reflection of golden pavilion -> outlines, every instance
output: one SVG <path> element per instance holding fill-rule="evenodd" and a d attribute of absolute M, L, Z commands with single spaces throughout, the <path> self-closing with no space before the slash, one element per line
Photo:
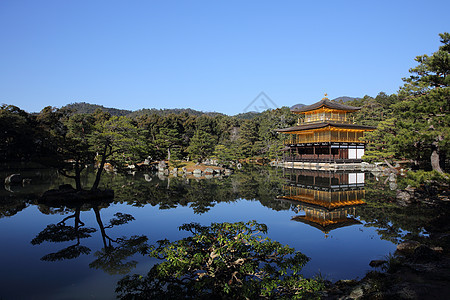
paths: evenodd
<path fill-rule="evenodd" d="M 355 206 L 364 204 L 363 200 L 365 194 L 364 187 L 365 173 L 332 173 L 309 170 L 286 169 L 285 177 L 289 179 L 289 183 L 283 186 L 283 196 L 278 197 L 296 205 L 295 210 L 297 212 L 304 211 L 305 214 L 293 217 L 293 220 L 302 222 L 315 227 L 326 233 L 334 229 L 355 224 L 361 223 L 348 215 L 355 216 Z"/>

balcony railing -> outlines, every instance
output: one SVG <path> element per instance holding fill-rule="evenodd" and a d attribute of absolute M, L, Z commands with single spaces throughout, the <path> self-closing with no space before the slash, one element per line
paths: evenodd
<path fill-rule="evenodd" d="M 335 113 L 325 112 L 321 112 L 319 113 L 315 113 L 306 115 L 302 118 L 298 118 L 298 125 L 317 123 L 325 122 L 329 122 L 347 124 L 353 124 L 354 122 L 354 117 L 348 114 L 344 113 Z"/>
<path fill-rule="evenodd" d="M 360 159 L 351 159 L 333 158 L 332 156 L 328 155 L 302 155 L 302 157 L 290 156 L 286 156 L 283 158 L 285 162 L 308 162 L 315 163 L 313 162 L 319 163 L 317 162 L 324 163 L 360 163 L 363 161 Z"/>
<path fill-rule="evenodd" d="M 284 145 L 288 145 L 304 143 L 312 143 L 333 142 L 339 142 L 360 143 L 366 143 L 359 139 L 359 135 L 358 137 L 349 137 L 343 136 L 339 137 L 321 136 L 316 136 L 308 135 L 298 136 L 294 135 L 290 138 L 289 138 L 284 141 Z"/>
<path fill-rule="evenodd" d="M 347 119 L 343 118 L 336 118 L 330 119 L 332 118 L 327 119 L 323 118 L 314 118 L 312 119 L 298 119 L 297 126 L 309 124 L 320 123 L 327 122 L 343 124 L 354 124 L 354 121 L 352 120 Z"/>

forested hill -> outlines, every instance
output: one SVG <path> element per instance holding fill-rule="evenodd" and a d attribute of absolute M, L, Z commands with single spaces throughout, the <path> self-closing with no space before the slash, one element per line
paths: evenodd
<path fill-rule="evenodd" d="M 206 112 L 194 110 L 189 108 L 185 109 L 184 108 L 166 109 L 157 109 L 154 108 L 150 109 L 142 109 L 135 111 L 131 112 L 128 117 L 136 117 L 138 116 L 147 114 L 148 115 L 157 114 L 155 115 L 165 116 L 171 114 L 181 114 L 186 113 L 190 115 L 197 116 L 207 115 L 208 116 L 213 117 L 221 115 L 225 115 L 224 114 L 216 112 Z"/>
<path fill-rule="evenodd" d="M 83 102 L 78 102 L 76 103 L 69 104 L 63 107 L 68 108 L 72 110 L 76 113 L 85 113 L 90 114 L 94 112 L 98 109 L 100 109 L 105 112 L 107 112 L 113 116 L 127 116 L 133 118 L 143 115 L 151 115 L 155 114 L 161 116 L 165 116 L 171 114 L 181 114 L 186 113 L 193 116 L 197 116 L 206 115 L 212 117 L 219 116 L 224 114 L 216 112 L 205 112 L 187 108 L 163 109 L 157 109 L 153 108 L 149 109 L 146 108 L 134 111 L 114 108 L 110 108 L 100 105 Z M 254 118 L 261 114 L 260 112 L 249 112 L 245 113 L 241 113 L 234 116 L 238 119 L 249 120 Z M 349 101 L 359 100 L 362 98 L 358 98 L 343 96 L 331 100 L 342 103 Z M 299 105 L 304 105 L 302 104 L 296 104 Z"/>
<path fill-rule="evenodd" d="M 91 104 L 83 102 L 77 102 L 79 103 L 74 103 L 64 106 L 64 108 L 68 108 L 72 110 L 76 113 L 85 113 L 89 114 L 94 112 L 98 109 L 101 109 L 102 111 L 110 113 L 113 116 L 127 116 L 133 118 L 146 114 L 150 115 L 154 114 L 164 116 L 171 114 L 179 114 L 186 113 L 190 115 L 196 116 L 207 115 L 213 117 L 224 114 L 213 112 L 204 112 L 191 109 L 154 109 L 156 108 L 148 109 L 142 109 L 135 111 L 104 107 L 101 105 Z"/>
<path fill-rule="evenodd" d="M 235 117 L 238 119 L 245 120 L 249 120 L 254 118 L 259 115 L 261 114 L 258 112 L 250 111 L 252 112 L 241 113 L 234 116 Z"/>
<path fill-rule="evenodd" d="M 63 107 L 63 108 L 67 108 L 75 112 L 75 113 L 86 114 L 90 114 L 94 112 L 98 109 L 100 109 L 105 112 L 107 112 L 114 116 L 124 116 L 128 115 L 133 112 L 129 110 L 118 109 L 114 108 L 109 108 L 99 105 L 86 103 L 84 102 L 80 102 L 76 103 L 69 104 Z"/>

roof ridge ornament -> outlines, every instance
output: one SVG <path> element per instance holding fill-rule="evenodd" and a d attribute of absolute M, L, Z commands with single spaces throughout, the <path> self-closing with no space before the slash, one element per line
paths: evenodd
<path fill-rule="evenodd" d="M 324 95 L 324 99 L 323 97 L 322 100 L 330 100 L 327 98 L 328 94 L 326 92 Z"/>

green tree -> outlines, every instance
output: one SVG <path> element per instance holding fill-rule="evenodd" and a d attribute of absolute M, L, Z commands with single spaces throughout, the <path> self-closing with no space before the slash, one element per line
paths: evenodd
<path fill-rule="evenodd" d="M 392 95 L 388 97 L 384 95 L 377 96 L 376 102 L 384 106 L 380 112 L 385 113 L 390 118 L 380 123 L 377 130 L 366 135 L 365 140 L 370 142 L 365 158 L 372 161 L 390 157 L 411 159 L 424 169 L 430 165 L 434 171 L 442 172 L 441 164 L 449 154 L 450 106 L 449 74 L 450 70 L 450 33 L 440 34 L 442 46 L 430 56 L 426 55 L 418 56 L 415 60 L 420 63 L 417 67 L 410 69 L 411 77 L 403 79 L 406 83 L 400 90 L 398 96 Z M 364 115 L 370 115 L 366 111 Z"/>
<path fill-rule="evenodd" d="M 259 125 L 258 128 L 258 141 L 254 144 L 256 144 L 257 152 L 262 155 L 269 158 L 275 158 L 280 152 L 281 148 L 283 148 L 283 135 L 278 134 L 274 129 L 281 128 L 285 128 L 291 126 L 296 122 L 295 117 L 290 111 L 289 107 L 283 107 L 277 109 L 271 110 L 267 110 L 260 114 L 256 119 Z"/>
<path fill-rule="evenodd" d="M 216 141 L 212 135 L 202 130 L 197 130 L 192 138 L 191 138 L 189 146 L 187 149 L 187 151 L 192 159 L 196 159 L 201 161 L 211 155 L 214 149 L 214 145 L 216 144 Z"/>
<path fill-rule="evenodd" d="M 231 149 L 228 147 L 222 144 L 219 144 L 215 146 L 214 150 L 213 155 L 220 163 L 225 164 L 226 164 L 232 161 L 236 160 L 236 158 Z"/>
<path fill-rule="evenodd" d="M 367 132 L 364 134 L 363 141 L 367 142 L 366 149 L 363 158 L 364 161 L 371 162 L 376 162 L 382 160 L 392 160 L 396 156 L 398 152 L 395 146 L 395 140 L 398 129 L 394 126 L 395 122 L 395 118 L 390 118 L 379 123 L 376 130 L 372 132 Z"/>
<path fill-rule="evenodd" d="M 412 75 L 408 78 L 403 79 L 406 83 L 401 91 L 407 94 L 421 94 L 435 88 L 445 88 L 450 86 L 450 79 L 449 75 L 450 71 L 450 33 L 446 32 L 439 34 L 440 40 L 442 44 L 437 51 L 430 56 L 426 55 L 417 56 L 415 59 L 419 64 L 415 67 L 409 70 Z"/>
<path fill-rule="evenodd" d="M 2 105 L 0 108 L 0 161 L 13 160 L 20 160 L 31 157 L 34 151 L 36 151 L 37 143 L 34 130 L 35 124 L 32 118 L 29 114 L 17 107 L 12 105 Z"/>
<path fill-rule="evenodd" d="M 148 275 L 144 277 L 137 275 L 127 276 L 119 281 L 116 291 L 121 299 L 253 299 L 257 298 L 297 299 L 313 294 L 322 288 L 321 282 L 311 279 L 305 279 L 300 275 L 300 271 L 310 258 L 292 248 L 279 243 L 261 235 L 267 233 L 267 227 L 254 221 L 244 223 L 213 223 L 209 226 L 201 226 L 195 223 L 181 225 L 180 230 L 190 231 L 193 235 L 172 243 L 166 240 L 158 241 L 158 246 L 151 249 L 150 256 L 164 261 L 152 267 Z"/>
<path fill-rule="evenodd" d="M 448 116 L 450 111 L 450 93 L 449 89 L 450 79 L 449 75 L 450 71 L 450 33 L 446 32 L 439 34 L 441 45 L 438 50 L 430 56 L 426 55 L 417 56 L 415 60 L 419 63 L 416 67 L 410 69 L 411 76 L 408 78 L 404 78 L 405 84 L 400 91 L 399 95 L 403 101 L 394 105 L 395 112 L 399 115 L 399 122 L 400 134 L 409 135 L 409 138 L 405 141 L 407 145 L 413 144 L 416 149 L 420 149 L 421 153 L 428 154 L 429 160 L 433 169 L 441 173 L 443 172 L 439 163 L 445 159 L 441 159 L 449 154 L 449 137 L 450 117 Z"/>
<path fill-rule="evenodd" d="M 60 146 L 57 151 L 60 158 L 64 160 L 59 162 L 59 170 L 62 175 L 75 180 L 76 187 L 77 191 L 82 189 L 81 180 L 81 173 L 88 165 L 92 164 L 95 156 L 95 152 L 91 148 L 90 140 L 94 129 L 94 117 L 86 114 L 77 114 L 69 117 L 65 124 L 66 129 L 64 134 L 59 142 Z M 73 171 L 73 175 L 69 173 L 69 170 Z"/>
<path fill-rule="evenodd" d="M 437 88 L 427 92 L 422 95 L 413 95 L 394 105 L 394 112 L 398 117 L 396 124 L 398 131 L 395 142 L 399 144 L 399 150 L 407 157 L 419 162 L 423 160 L 428 161 L 433 169 L 441 173 L 443 172 L 440 163 L 450 152 L 450 88 Z"/>
<path fill-rule="evenodd" d="M 241 124 L 240 129 L 240 136 L 238 140 L 240 151 L 244 157 L 240 158 L 247 158 L 255 156 L 258 152 L 260 144 L 256 143 L 259 141 L 259 133 L 258 135 L 259 125 L 256 119 L 246 120 Z"/>
<path fill-rule="evenodd" d="M 86 165 L 92 164 L 95 154 L 92 150 L 90 140 L 94 126 L 94 119 L 91 115 L 85 114 L 73 114 L 69 111 L 64 109 L 58 109 L 50 107 L 46 107 L 37 115 L 38 127 L 41 132 L 39 135 L 43 150 L 40 152 L 45 152 L 41 161 L 50 166 L 57 168 L 62 175 L 69 178 L 74 179 L 77 190 L 81 190 L 81 173 Z"/>
<path fill-rule="evenodd" d="M 121 167 L 142 161 L 154 151 L 145 137 L 146 133 L 144 129 L 137 127 L 131 119 L 127 117 L 112 117 L 108 120 L 97 123 L 90 137 L 90 143 L 93 150 L 98 154 L 99 166 L 96 174 L 96 178 L 91 190 L 97 189 L 99 185 L 104 166 L 107 161 L 112 164 Z"/>
<path fill-rule="evenodd" d="M 182 141 L 178 130 L 176 129 L 161 127 L 163 128 L 160 128 L 159 132 L 156 136 L 156 138 L 155 142 L 156 146 L 159 150 L 164 150 L 164 148 L 167 152 L 167 159 L 170 160 L 171 158 L 171 148 L 175 146 L 179 147 L 180 145 L 181 147 L 181 141 Z"/>

